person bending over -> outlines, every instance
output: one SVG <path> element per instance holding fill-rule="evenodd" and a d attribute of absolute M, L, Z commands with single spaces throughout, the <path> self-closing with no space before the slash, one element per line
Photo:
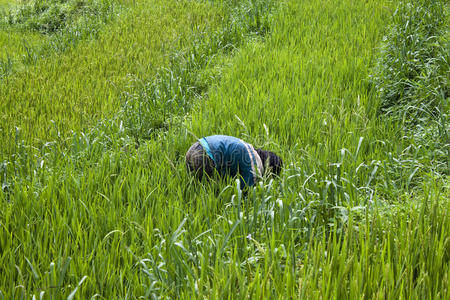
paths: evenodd
<path fill-rule="evenodd" d="M 273 152 L 260 149 L 256 149 L 251 145 L 236 137 L 223 135 L 215 135 L 204 137 L 200 139 L 190 147 L 186 154 L 186 166 L 189 172 L 193 173 L 200 181 L 205 175 L 210 179 L 216 171 L 222 177 L 239 175 L 241 182 L 241 186 L 253 186 L 256 182 L 257 178 L 260 177 L 267 171 L 278 175 L 281 171 L 282 165 L 282 159 Z"/>

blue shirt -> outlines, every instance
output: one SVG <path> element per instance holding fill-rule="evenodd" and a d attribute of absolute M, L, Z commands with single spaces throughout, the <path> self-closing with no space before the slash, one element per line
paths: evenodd
<path fill-rule="evenodd" d="M 214 135 L 199 139 L 200 144 L 202 145 L 208 155 L 213 161 L 217 170 L 220 175 L 226 175 L 235 176 L 239 174 L 241 177 L 241 184 L 251 186 L 255 184 L 255 177 L 254 175 L 257 164 L 257 155 L 252 146 L 235 137 L 222 135 Z"/>

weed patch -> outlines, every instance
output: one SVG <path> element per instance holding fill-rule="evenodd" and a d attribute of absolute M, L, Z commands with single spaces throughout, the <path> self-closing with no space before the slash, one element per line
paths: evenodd
<path fill-rule="evenodd" d="M 406 1 L 401 3 L 395 11 L 392 24 L 388 33 L 384 38 L 373 80 L 380 102 L 379 113 L 401 124 L 405 131 L 405 144 L 410 144 L 418 150 L 409 159 L 421 162 L 423 169 L 436 174 L 449 175 L 450 166 L 449 161 L 450 154 L 449 91 L 449 61 L 450 57 L 449 44 L 449 4 L 445 1 L 434 1 L 423 0 L 419 1 Z"/>
<path fill-rule="evenodd" d="M 5 22 L 11 26 L 26 30 L 34 30 L 44 34 L 51 34 L 68 27 L 72 26 L 77 23 L 86 22 L 86 18 L 95 16 L 99 16 L 103 18 L 107 18 L 113 8 L 114 3 L 110 1 L 80 0 L 33 0 L 15 8 L 11 8 L 8 13 L 3 16 Z"/>

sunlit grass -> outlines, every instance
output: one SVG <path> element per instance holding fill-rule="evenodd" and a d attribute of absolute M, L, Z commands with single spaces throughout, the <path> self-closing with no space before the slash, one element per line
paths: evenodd
<path fill-rule="evenodd" d="M 21 137 L 33 143 L 35 139 L 46 140 L 49 128 L 54 122 L 60 131 L 65 134 L 69 132 L 87 128 L 99 119 L 119 110 L 123 93 L 133 79 L 150 80 L 157 70 L 168 63 L 168 53 L 182 48 L 183 41 L 193 33 L 193 22 L 199 31 L 208 26 L 215 26 L 220 19 L 215 19 L 214 9 L 204 9 L 209 4 L 165 2 L 153 2 L 149 3 L 144 1 L 136 4 L 129 14 L 102 30 L 96 40 L 88 40 L 77 47 L 39 60 L 25 71 L 5 78 L 0 84 L 0 92 L 3 98 L 0 104 L 1 136 L 12 142 L 16 133 L 14 127 L 20 127 Z M 11 145 L 7 143 L 1 146 L 7 150 Z"/>
<path fill-rule="evenodd" d="M 11 29 L 6 30 L 0 30 L 0 43 L 1 55 L 0 60 L 5 61 L 9 58 L 13 60 L 17 60 L 27 55 L 27 47 L 31 49 L 38 47 L 46 42 L 46 37 L 41 35 L 38 33 L 26 32 L 19 30 Z"/>
<path fill-rule="evenodd" d="M 9 6 L 14 4 L 18 1 L 12 0 L 0 0 L 0 9 L 9 7 Z"/>

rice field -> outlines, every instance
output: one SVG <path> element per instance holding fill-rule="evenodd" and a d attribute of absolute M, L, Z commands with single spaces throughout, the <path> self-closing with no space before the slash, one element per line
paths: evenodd
<path fill-rule="evenodd" d="M 108 8 L 69 23 L 54 33 L 44 33 L 5 22 L 0 23 L 0 160 L 0 299 L 81 299 L 192 298 L 232 299 L 255 298 L 325 298 L 448 299 L 450 263 L 448 83 L 448 3 L 423 0 L 410 4 L 389 0 L 350 1 L 312 0 L 226 0 L 206 1 L 120 0 L 102 2 L 102 7 L 87 1 L 84 6 Z M 214 134 L 232 135 L 281 155 L 285 164 L 280 177 L 264 177 L 247 195 L 240 190 L 239 181 L 232 178 L 218 182 L 196 182 L 185 170 L 184 155 L 196 138 Z M 427 117 L 403 120 L 385 113 L 385 100 L 413 101 L 420 111 L 439 111 Z M 396 86 L 394 81 L 416 88 L 394 97 L 382 88 Z M 409 35 L 428 42 L 408 44 Z M 397 50 L 393 41 L 406 48 Z"/>
<path fill-rule="evenodd" d="M 12 4 L 13 2 L 14 4 L 14 1 L 8 0 L 1 0 L 0 3 L 0 7 L 2 7 L 3 8 L 8 6 Z"/>

